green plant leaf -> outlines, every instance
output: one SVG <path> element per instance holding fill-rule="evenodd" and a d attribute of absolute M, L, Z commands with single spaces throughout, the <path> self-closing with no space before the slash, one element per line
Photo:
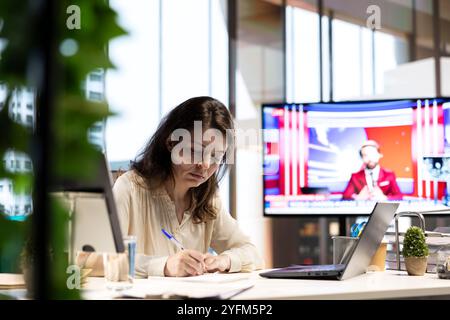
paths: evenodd
<path fill-rule="evenodd" d="M 34 26 L 35 21 L 31 16 L 29 8 L 29 3 L 26 1 L 1 0 L 0 3 L 0 18 L 4 21 L 0 32 L 0 39 L 6 43 L 6 48 L 1 52 L 0 61 L 0 73 L 2 81 L 6 81 L 11 87 L 26 85 L 27 66 L 29 61 L 29 54 L 39 39 L 31 30 L 37 30 Z"/>
<path fill-rule="evenodd" d="M 54 56 L 55 72 L 53 76 L 55 101 L 52 118 L 51 129 L 52 143 L 49 156 L 51 164 L 51 180 L 88 177 L 96 170 L 98 150 L 88 142 L 88 131 L 94 123 L 101 121 L 112 115 L 106 104 L 87 101 L 83 83 L 90 72 L 99 69 L 109 69 L 114 67 L 107 54 L 108 43 L 114 38 L 125 35 L 126 31 L 118 25 L 116 12 L 110 8 L 105 0 L 62 0 L 57 2 L 56 24 L 51 29 L 55 31 Z M 40 79 L 36 76 L 42 71 L 37 59 L 36 53 L 42 44 L 42 33 L 38 24 L 43 18 L 36 13 L 33 1 L 0 0 L 0 19 L 3 23 L 0 29 L 0 40 L 6 45 L 0 53 L 0 80 L 10 88 L 27 86 L 39 88 Z M 67 258 L 65 254 L 68 217 L 67 211 L 57 203 L 52 202 L 49 212 L 41 213 L 49 215 L 51 231 L 50 237 L 51 263 L 50 277 L 51 298 L 60 299 L 80 299 L 78 290 L 68 290 L 66 283 Z M 0 141 L 0 154 L 3 155 L 8 150 L 18 151 L 30 154 L 34 163 L 35 152 L 29 152 L 32 148 L 33 132 L 12 121 L 8 114 L 10 94 L 0 113 L 0 126 L 3 135 Z M 30 231 L 24 226 L 32 223 L 33 213 L 25 224 L 6 220 L 0 216 L 0 254 L 5 246 L 12 243 L 23 244 L 25 260 L 32 265 L 35 253 L 32 248 L 24 239 L 30 240 Z M 33 174 L 8 172 L 4 167 L 0 165 L 0 177 L 13 180 L 15 192 L 25 192 L 31 188 L 33 181 Z M 70 30 L 65 23 L 69 16 L 66 10 L 68 5 L 79 5 L 81 12 L 81 30 Z M 60 48 L 66 39 L 71 39 L 75 46 L 74 53 L 64 55 Z M 18 242 L 12 238 L 13 234 L 23 239 Z M 36 105 L 37 114 L 43 107 Z"/>
<path fill-rule="evenodd" d="M 413 225 L 411 228 L 410 226 L 405 234 L 403 244 L 402 255 L 405 257 L 423 257 L 428 256 L 429 250 L 427 243 L 426 245 L 426 240 L 425 235 L 422 229 Z"/>
<path fill-rule="evenodd" d="M 92 172 L 96 170 L 96 162 L 98 151 L 88 140 L 88 130 L 97 122 L 105 120 L 109 116 L 114 114 L 109 111 L 105 103 L 94 102 L 88 101 L 80 97 L 74 96 L 66 96 L 59 104 L 59 108 L 56 113 L 54 125 L 55 139 L 55 161 L 54 165 L 56 177 L 77 178 L 90 177 Z"/>

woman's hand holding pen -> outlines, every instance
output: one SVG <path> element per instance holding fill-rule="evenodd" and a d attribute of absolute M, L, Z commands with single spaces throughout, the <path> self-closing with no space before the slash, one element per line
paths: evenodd
<path fill-rule="evenodd" d="M 204 261 L 205 263 L 207 272 L 214 272 L 218 271 L 220 272 L 224 272 L 229 270 L 231 266 L 231 261 L 228 255 L 222 255 L 214 256 L 208 253 L 207 253 Z"/>
<path fill-rule="evenodd" d="M 204 254 L 198 251 L 194 250 L 185 249 L 169 257 L 164 268 L 164 276 L 180 277 L 201 275 L 210 272 L 225 272 L 229 270 L 231 266 L 231 261 L 228 255 L 224 255 L 214 256 L 208 253 Z"/>
<path fill-rule="evenodd" d="M 166 263 L 164 270 L 164 275 L 166 276 L 179 277 L 201 275 L 206 272 L 205 259 L 206 255 L 198 251 L 194 250 L 185 249 L 169 257 Z"/>

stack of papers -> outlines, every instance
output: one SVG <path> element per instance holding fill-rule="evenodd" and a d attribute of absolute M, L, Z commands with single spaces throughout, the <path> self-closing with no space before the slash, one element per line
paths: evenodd
<path fill-rule="evenodd" d="M 166 277 L 149 277 L 147 281 L 143 282 L 135 281 L 133 288 L 120 293 L 115 298 L 161 299 L 229 299 L 255 286 L 250 280 L 250 274 L 244 274 L 240 273 L 230 274 L 213 273 L 199 276 L 174 278 Z M 203 285 L 208 282 L 208 285 Z"/>

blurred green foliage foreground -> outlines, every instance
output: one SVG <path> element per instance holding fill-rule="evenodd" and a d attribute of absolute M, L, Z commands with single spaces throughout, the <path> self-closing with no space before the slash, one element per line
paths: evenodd
<path fill-rule="evenodd" d="M 11 119 L 10 114 L 11 97 L 14 90 L 32 89 L 36 96 L 36 117 L 43 116 L 50 123 L 51 141 L 47 141 L 51 169 L 50 176 L 51 181 L 63 178 L 90 176 L 95 165 L 95 156 L 100 152 L 88 142 L 87 135 L 88 129 L 95 123 L 111 115 L 105 102 L 93 102 L 87 100 L 84 85 L 85 80 L 89 73 L 96 70 L 106 70 L 114 67 L 108 57 L 107 50 L 109 40 L 127 34 L 117 23 L 117 13 L 109 7 L 106 0 L 62 0 L 54 1 L 54 23 L 51 27 L 55 34 L 49 47 L 55 58 L 52 62 L 55 71 L 51 76 L 53 107 L 51 115 L 41 112 L 45 106 L 38 105 L 42 87 L 43 70 L 37 48 L 42 47 L 43 40 L 48 34 L 43 33 L 42 22 L 47 16 L 37 13 L 39 4 L 48 0 L 30 1 L 0 0 L 0 83 L 6 87 L 6 98 L 0 106 L 0 155 L 4 156 L 7 151 L 26 153 L 31 159 L 34 172 L 30 173 L 11 172 L 0 164 L 0 178 L 12 180 L 15 194 L 28 193 L 34 196 L 39 185 L 35 184 L 34 178 L 39 167 L 35 162 L 40 151 L 33 142 L 39 127 L 28 128 Z M 31 241 L 31 227 L 33 222 L 34 212 L 23 221 L 13 221 L 4 214 L 4 207 L 0 206 L 0 272 L 28 272 L 31 276 L 35 260 L 44 257 L 36 257 L 34 253 L 34 245 Z M 69 290 L 66 284 L 68 276 L 66 270 L 68 263 L 65 251 L 67 233 L 68 213 L 56 203 L 52 203 L 48 212 L 40 213 L 48 216 L 50 229 L 48 248 L 50 262 L 48 291 L 50 299 L 80 299 L 79 290 Z M 28 296 L 33 297 L 32 291 Z"/>

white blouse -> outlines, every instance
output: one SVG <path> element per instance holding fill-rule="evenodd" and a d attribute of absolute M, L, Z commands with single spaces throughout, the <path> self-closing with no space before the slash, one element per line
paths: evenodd
<path fill-rule="evenodd" d="M 168 257 L 176 253 L 179 249 L 165 237 L 161 230 L 163 228 L 172 234 L 186 248 L 206 253 L 211 246 L 218 254 L 229 255 L 231 262 L 231 266 L 229 272 L 250 271 L 263 268 L 264 263 L 255 247 L 239 228 L 236 220 L 224 210 L 219 194 L 214 198 L 213 203 L 218 213 L 216 219 L 203 223 L 194 224 L 190 212 L 184 212 L 182 223 L 178 222 L 174 203 L 170 198 L 164 187 L 152 190 L 146 187 L 144 180 L 132 170 L 130 170 L 118 178 L 113 188 L 114 195 L 116 200 L 121 227 L 123 235 L 134 235 L 137 239 L 136 264 L 136 273 L 137 277 L 158 276 L 164 276 L 164 268 Z"/>

